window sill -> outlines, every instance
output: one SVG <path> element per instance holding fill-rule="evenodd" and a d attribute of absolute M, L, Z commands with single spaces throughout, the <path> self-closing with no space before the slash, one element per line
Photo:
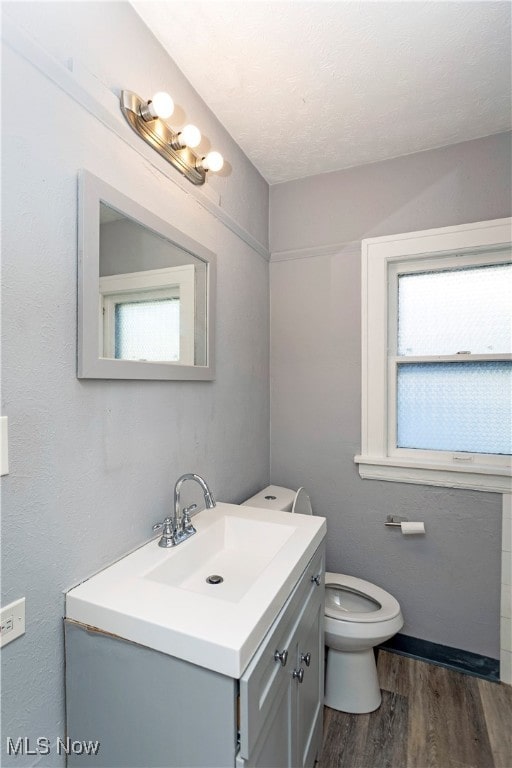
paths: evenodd
<path fill-rule="evenodd" d="M 450 466 L 438 463 L 418 462 L 401 458 L 379 457 L 363 455 L 356 455 L 353 460 L 359 465 L 359 473 L 362 478 L 407 483 L 476 490 L 499 493 L 512 493 L 512 482 L 510 469 L 474 465 L 468 466 Z"/>

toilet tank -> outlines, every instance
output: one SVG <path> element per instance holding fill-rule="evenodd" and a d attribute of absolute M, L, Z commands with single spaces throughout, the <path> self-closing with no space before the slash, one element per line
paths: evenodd
<path fill-rule="evenodd" d="M 291 512 L 296 494 L 294 490 L 275 485 L 269 485 L 253 496 L 244 501 L 243 505 L 268 509 Z"/>
<path fill-rule="evenodd" d="M 312 509 L 310 499 L 304 488 L 300 488 L 296 491 L 283 487 L 274 485 L 270 485 L 265 488 L 250 498 L 243 502 L 244 505 L 279 511 L 294 512 L 301 514 L 312 515 Z"/>

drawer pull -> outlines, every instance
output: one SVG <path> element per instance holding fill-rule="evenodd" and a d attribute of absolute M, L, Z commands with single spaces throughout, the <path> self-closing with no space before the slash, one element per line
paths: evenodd
<path fill-rule="evenodd" d="M 311 654 L 312 653 L 309 652 L 305 653 L 301 653 L 300 659 L 301 663 L 304 662 L 307 667 L 309 667 L 311 662 Z"/>
<path fill-rule="evenodd" d="M 311 577 L 311 583 L 317 584 L 316 585 L 316 586 L 320 586 L 321 582 L 321 575 L 319 574 Z"/>
<path fill-rule="evenodd" d="M 277 649 L 274 654 L 274 659 L 276 662 L 280 662 L 283 667 L 286 665 L 288 657 L 288 650 L 284 650 L 280 653 Z"/>
<path fill-rule="evenodd" d="M 294 669 L 292 676 L 294 680 L 295 679 L 300 683 L 302 683 L 304 678 L 304 670 L 302 667 L 298 669 Z"/>

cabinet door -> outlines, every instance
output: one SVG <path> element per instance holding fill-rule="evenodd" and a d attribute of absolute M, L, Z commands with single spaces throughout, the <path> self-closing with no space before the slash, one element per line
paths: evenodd
<path fill-rule="evenodd" d="M 297 638 L 297 657 L 296 668 L 303 671 L 302 683 L 294 679 L 295 697 L 295 744 L 294 767 L 299 768 L 311 768 L 320 750 L 322 734 L 323 714 L 324 664 L 324 641 L 323 637 L 324 611 L 323 589 L 318 589 L 317 593 L 309 603 L 300 622 Z"/>
<path fill-rule="evenodd" d="M 295 599 L 290 605 L 294 610 L 286 613 L 271 630 L 246 671 L 240 680 L 240 755 L 245 759 L 250 759 L 251 766 L 258 743 L 261 744 L 261 737 L 273 722 L 273 717 L 281 717 L 277 710 L 276 701 L 283 702 L 289 691 L 289 683 L 295 655 L 290 651 L 295 620 Z M 284 768 L 291 763 L 274 764 Z M 281 662 L 276 654 L 282 654 Z M 289 730 L 288 725 L 284 725 L 285 729 Z"/>
<path fill-rule="evenodd" d="M 303 765 L 311 768 L 318 750 L 316 736 L 322 725 L 323 679 L 323 628 L 324 592 L 322 575 L 324 571 L 323 558 L 324 547 L 322 543 L 312 558 L 284 607 L 240 680 L 240 748 L 237 763 L 257 768 L 298 768 Z M 301 653 L 311 653 L 309 667 L 300 662 Z M 302 667 L 304 671 L 301 684 L 293 672 Z"/>
<path fill-rule="evenodd" d="M 243 764 L 248 768 L 295 768 L 294 757 L 294 746 L 292 742 L 292 736 L 293 730 L 291 726 L 292 708 L 292 686 L 288 685 L 280 691 L 280 695 L 274 698 L 273 706 L 260 733 L 260 737 L 254 746 L 249 760 Z"/>
<path fill-rule="evenodd" d="M 284 691 L 289 689 L 297 653 L 297 630 L 308 607 L 313 600 L 323 599 L 320 595 L 323 591 L 323 584 L 318 587 L 314 578 L 323 572 L 323 545 L 321 545 L 309 563 L 284 607 L 261 644 L 240 680 L 240 756 L 245 759 L 252 759 L 254 749 L 257 742 L 259 743 L 261 731 L 266 729 L 270 721 L 269 712 L 274 710 L 275 698 L 281 699 Z M 282 653 L 282 663 L 277 655 Z M 286 768 L 286 763 L 278 768 Z"/>

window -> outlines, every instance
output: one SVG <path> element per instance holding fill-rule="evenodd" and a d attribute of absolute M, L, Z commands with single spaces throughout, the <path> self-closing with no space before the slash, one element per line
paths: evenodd
<path fill-rule="evenodd" d="M 511 488 L 512 400 L 512 267 L 510 243 L 510 219 L 506 219 L 363 241 L 363 334 L 362 453 L 355 457 L 361 477 L 508 492 Z"/>
<path fill-rule="evenodd" d="M 142 360 L 150 362 L 166 361 L 194 365 L 194 301 L 195 289 L 193 264 L 183 266 L 100 277 L 101 311 L 104 319 L 100 325 L 103 329 L 103 357 L 126 360 Z"/>
<path fill-rule="evenodd" d="M 114 321 L 115 325 L 114 342 L 114 359 L 180 362 L 180 299 L 178 291 L 174 292 L 147 291 L 137 295 L 116 295 L 114 303 Z"/>

